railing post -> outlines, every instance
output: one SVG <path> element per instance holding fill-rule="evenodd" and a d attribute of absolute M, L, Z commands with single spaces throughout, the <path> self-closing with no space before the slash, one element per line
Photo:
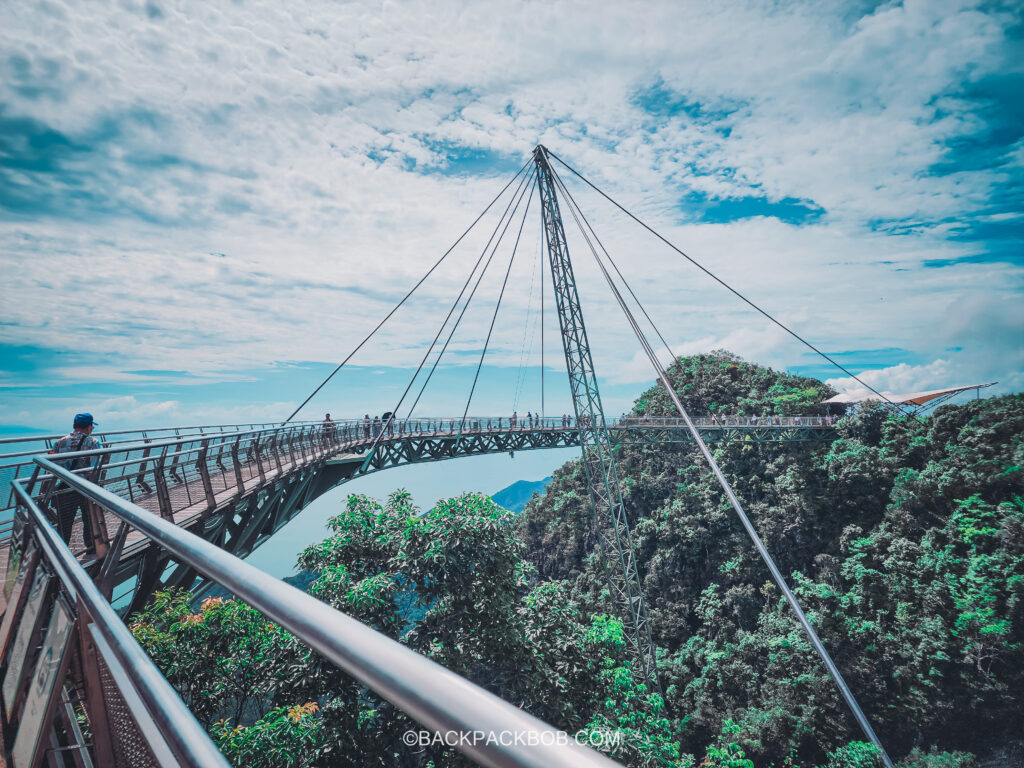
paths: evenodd
<path fill-rule="evenodd" d="M 278 433 L 275 432 L 271 437 L 271 444 L 270 451 L 272 455 L 279 475 L 283 472 L 282 464 L 280 460 L 279 449 Z"/>
<path fill-rule="evenodd" d="M 199 471 L 203 486 L 207 505 L 207 511 L 204 517 L 211 512 L 212 512 L 216 505 L 215 494 L 214 495 L 209 469 L 207 462 L 208 450 L 209 445 L 208 440 L 204 440 L 198 456 L 197 467 Z"/>
<path fill-rule="evenodd" d="M 243 436 L 237 435 L 233 443 L 231 449 L 231 454 L 236 480 L 237 495 L 240 496 L 244 493 L 244 481 L 241 469 L 239 456 L 240 452 L 240 442 Z"/>
<path fill-rule="evenodd" d="M 261 456 L 260 435 L 257 431 L 251 449 L 255 458 L 258 472 L 261 484 L 266 482 L 265 472 Z"/>
<path fill-rule="evenodd" d="M 138 472 L 135 477 L 135 483 L 140 486 L 145 494 L 151 494 L 154 490 L 145 482 L 144 477 L 148 463 L 148 459 L 152 450 L 151 446 L 147 445 L 144 451 Z M 132 501 L 135 501 L 131 493 Z M 147 444 L 150 439 L 146 438 Z M 131 482 L 128 487 L 131 488 Z"/>
<path fill-rule="evenodd" d="M 166 454 L 169 447 L 165 447 L 161 452 L 156 462 L 154 474 L 159 507 L 161 516 L 173 523 L 173 515 L 165 474 L 164 476 Z"/>
<path fill-rule="evenodd" d="M 215 462 L 218 468 L 223 475 L 228 475 L 228 470 L 223 464 L 223 453 L 228 443 L 222 441 L 217 444 L 217 454 L 215 458 Z"/>
<path fill-rule="evenodd" d="M 100 559 L 108 552 L 110 540 L 106 525 L 105 513 L 100 507 L 87 498 L 83 516 L 83 526 L 90 526 L 96 559 Z M 109 461 L 111 454 L 107 453 L 101 455 L 96 465 L 89 474 L 88 479 L 95 484 L 102 485 L 101 480 L 104 465 Z"/>
<path fill-rule="evenodd" d="M 295 450 L 295 434 L 294 430 L 289 430 L 287 438 L 287 448 L 293 468 L 297 467 L 298 462 L 297 462 Z"/>
<path fill-rule="evenodd" d="M 180 450 L 175 450 L 171 463 L 168 469 L 168 473 L 179 485 L 184 484 L 183 478 L 179 476 L 178 469 L 178 464 L 180 460 L 181 453 Z M 179 444 L 176 449 L 181 447 Z"/>

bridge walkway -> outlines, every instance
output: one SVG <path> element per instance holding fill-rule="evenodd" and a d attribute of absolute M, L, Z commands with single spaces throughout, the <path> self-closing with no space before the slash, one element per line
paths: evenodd
<path fill-rule="evenodd" d="M 401 420 L 378 436 L 360 420 L 333 423 L 326 427 L 319 422 L 226 432 L 208 430 L 153 442 L 117 441 L 100 450 L 80 453 L 95 466 L 77 472 L 97 485 L 151 513 L 210 541 L 242 558 L 262 544 L 317 496 L 355 476 L 396 466 L 473 455 L 574 446 L 580 444 L 578 427 L 565 425 L 560 418 L 523 420 L 512 426 L 507 418 L 471 418 L 460 436 L 458 419 Z M 132 528 L 121 545 L 113 585 L 129 585 L 115 600 L 131 593 L 129 609 L 138 609 L 155 589 L 191 585 L 195 575 L 189 568 L 163 574 L 174 563 L 147 561 L 148 538 Z M 739 439 L 769 442 L 831 439 L 830 423 L 821 417 L 778 417 L 774 420 L 735 417 L 728 419 L 702 419 L 698 426 L 708 441 Z M 616 441 L 655 443 L 692 439 L 679 419 L 628 419 L 610 423 Z M 86 551 L 83 520 L 76 519 L 68 545 L 86 565 L 115 543 L 120 521 L 109 511 L 99 517 L 99 507 L 94 507 L 99 544 L 94 553 Z M 38 501 L 46 501 L 54 485 L 46 475 L 35 479 L 26 473 L 20 475 Z M 0 471 L 18 476 L 31 462 L 0 467 Z M 7 542 L 0 527 L 0 568 L 7 557 Z"/>

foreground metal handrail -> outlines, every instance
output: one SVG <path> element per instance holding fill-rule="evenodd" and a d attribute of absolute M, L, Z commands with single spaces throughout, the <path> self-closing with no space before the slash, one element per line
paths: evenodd
<path fill-rule="evenodd" d="M 229 764 L 177 693 L 139 644 L 46 518 L 33 499 L 18 482 L 13 489 L 34 524 L 34 530 L 46 559 L 70 592 L 82 602 L 93 620 L 93 625 L 106 641 L 118 662 L 132 673 L 133 682 L 150 718 L 158 725 L 162 736 L 176 759 L 190 765 L 229 768 Z"/>
<path fill-rule="evenodd" d="M 178 559 L 229 590 L 427 728 L 440 734 L 494 734 L 496 738 L 455 738 L 454 747 L 483 766 L 534 768 L 610 768 L 618 764 L 494 695 L 349 616 L 229 554 L 206 541 L 89 482 L 41 456 L 35 463 L 141 532 Z M 531 734 L 504 744 L 500 734 Z"/>

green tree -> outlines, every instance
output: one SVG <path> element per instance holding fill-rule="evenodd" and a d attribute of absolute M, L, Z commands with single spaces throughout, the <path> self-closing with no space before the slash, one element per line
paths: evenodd
<path fill-rule="evenodd" d="M 916 747 L 980 752 L 1017 737 L 1013 724 L 1024 722 L 1023 594 L 1024 528 L 1020 513 L 1024 474 L 1024 396 L 1014 395 L 943 407 L 921 419 L 896 416 L 882 405 L 861 405 L 839 421 L 832 443 L 793 444 L 717 443 L 711 446 L 716 458 L 894 758 Z M 700 457 L 686 444 L 622 445 L 617 454 L 655 640 L 663 650 L 662 679 L 683 752 L 705 755 L 727 719 L 741 728 L 733 740 L 759 765 L 787 761 L 822 765 L 859 735 L 838 694 Z M 546 494 L 530 502 L 519 519 L 529 558 L 545 578 L 567 580 L 584 611 L 608 610 L 581 465 L 574 461 L 555 472 Z M 668 375 L 691 413 L 808 413 L 830 392 L 823 384 L 751 365 L 725 352 L 678 359 Z M 634 413 L 672 414 L 668 397 L 655 386 L 637 399 Z"/>
<path fill-rule="evenodd" d="M 679 753 L 660 697 L 634 682 L 620 621 L 582 611 L 564 582 L 543 582 L 523 557 L 524 548 L 511 515 L 485 496 L 470 493 L 444 501 L 422 515 L 406 492 L 398 490 L 383 504 L 364 496 L 349 496 L 343 512 L 329 520 L 330 537 L 304 550 L 298 564 L 314 574 L 310 593 L 559 727 L 584 737 L 634 766 L 676 765 Z M 435 746 L 415 753 L 401 743 L 402 732 L 420 726 L 331 666 L 249 608 L 234 601 L 208 601 L 194 614 L 186 592 L 163 593 L 131 622 L 134 631 L 236 765 L 409 765 L 460 766 L 469 764 L 455 752 Z"/>

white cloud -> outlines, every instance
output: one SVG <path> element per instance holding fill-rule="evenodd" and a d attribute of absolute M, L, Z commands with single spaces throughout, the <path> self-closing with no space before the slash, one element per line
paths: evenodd
<path fill-rule="evenodd" d="M 986 383 L 984 382 L 955 382 L 950 379 L 954 372 L 949 360 L 939 359 L 929 364 L 913 366 L 903 363 L 893 366 L 859 373 L 858 378 L 874 390 L 900 394 L 964 385 L 968 383 Z M 841 393 L 858 395 L 868 393 L 868 389 L 852 378 L 841 378 L 827 379 L 827 383 Z"/>
<path fill-rule="evenodd" d="M 922 261 L 969 257 L 978 246 L 950 237 L 948 217 L 992 216 L 990 203 L 1022 149 L 1007 150 L 1008 165 L 934 175 L 951 142 L 984 129 L 984 113 L 960 89 L 1006 68 L 1008 15 L 967 2 L 891 2 L 858 19 L 827 3 L 607 4 L 598 12 L 583 2 L 412 3 L 209 3 L 147 11 L 144 3 L 88 4 L 55 1 L 12 7 L 0 47 L 2 116 L 33 119 L 75 145 L 61 150 L 62 174 L 42 174 L 56 205 L 41 215 L 0 220 L 5 342 L 93 353 L 101 363 L 60 369 L 76 379 L 132 382 L 131 370 L 182 370 L 219 378 L 269 361 L 340 360 L 480 211 L 503 181 L 476 170 L 469 177 L 417 172 L 408 167 L 446 168 L 442 142 L 523 158 L 542 140 L 744 293 L 825 349 L 905 348 L 918 359 L 948 360 L 956 377 L 1020 380 L 1020 269 L 1003 262 L 923 270 Z M 578 198 L 678 352 L 723 346 L 779 368 L 796 362 L 805 350 L 582 189 Z M 462 248 L 355 362 L 394 366 L 416 364 L 487 233 Z M 622 384 L 651 380 L 580 242 L 572 241 L 597 367 Z M 691 189 L 708 195 L 808 199 L 827 211 L 815 224 L 797 228 L 766 217 L 719 224 L 689 224 L 679 199 Z M 533 216 L 488 361 L 517 366 L 537 244 Z M 478 348 L 507 255 L 498 255 L 454 350 Z M 658 84 L 697 105 L 696 111 L 654 116 L 637 105 L 637 93 Z M 889 236 L 876 227 L 889 219 L 909 222 L 910 235 Z M 930 366 L 909 366 L 906 380 L 927 379 Z"/>

